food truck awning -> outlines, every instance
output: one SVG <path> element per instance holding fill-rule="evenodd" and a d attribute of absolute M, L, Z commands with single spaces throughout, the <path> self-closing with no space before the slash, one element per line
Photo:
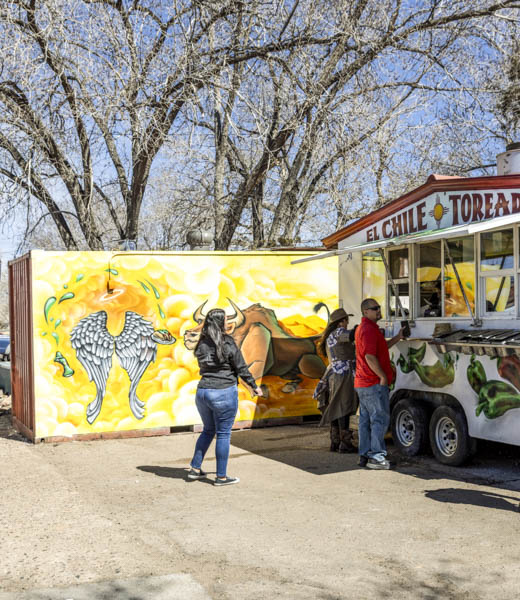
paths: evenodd
<path fill-rule="evenodd" d="M 515 214 L 503 216 L 504 217 L 496 217 L 492 219 L 481 222 L 468 225 L 468 234 L 478 233 L 491 230 L 510 225 L 520 222 L 520 213 Z"/>
<path fill-rule="evenodd" d="M 292 261 L 291 264 L 301 263 L 354 252 L 365 251 L 416 242 L 429 241 L 437 239 L 444 239 L 488 231 L 510 225 L 520 222 L 520 213 L 498 217 L 481 222 L 438 229 L 400 236 L 384 240 L 380 240 L 348 246 L 336 250 L 324 252 L 308 257 L 303 258 Z"/>
<path fill-rule="evenodd" d="M 291 264 L 295 264 L 325 258 L 332 256 L 355 252 L 371 250 L 411 243 L 417 241 L 428 241 L 438 239 L 442 239 L 468 235 L 471 226 L 466 225 L 447 228 L 438 229 L 400 236 L 388 239 L 358 244 L 319 254 L 292 261 Z M 517 215 L 519 221 L 520 215 Z M 511 216 L 509 218 L 511 223 Z"/>

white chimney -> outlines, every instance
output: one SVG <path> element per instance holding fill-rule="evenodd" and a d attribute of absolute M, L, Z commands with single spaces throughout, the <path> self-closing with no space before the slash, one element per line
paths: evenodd
<path fill-rule="evenodd" d="M 520 174 L 520 143 L 516 142 L 506 146 L 506 152 L 497 155 L 497 175 L 503 175 Z"/>

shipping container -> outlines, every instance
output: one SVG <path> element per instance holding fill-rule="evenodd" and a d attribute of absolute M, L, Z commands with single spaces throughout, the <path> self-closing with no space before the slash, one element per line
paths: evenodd
<path fill-rule="evenodd" d="M 317 414 L 313 391 L 326 366 L 316 349 L 316 342 L 326 325 L 329 312 L 338 306 L 337 259 L 333 257 L 317 265 L 291 266 L 291 261 L 310 252 L 259 251 L 255 252 L 33 252 L 9 264 L 13 410 L 13 425 L 34 442 L 164 434 L 185 427 L 196 427 L 201 423 L 194 401 L 199 374 L 194 350 L 206 311 L 217 306 L 226 310 L 231 332 L 259 385 L 263 385 L 264 397 L 253 397 L 245 385 L 240 385 L 237 426 L 282 422 Z"/>

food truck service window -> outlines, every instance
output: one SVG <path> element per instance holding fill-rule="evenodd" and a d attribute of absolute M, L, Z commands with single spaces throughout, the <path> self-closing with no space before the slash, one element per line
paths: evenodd
<path fill-rule="evenodd" d="M 416 315 L 419 317 L 438 317 L 442 316 L 442 249 L 441 240 L 428 243 L 418 244 L 416 248 L 416 262 L 417 266 L 416 275 Z"/>
<path fill-rule="evenodd" d="M 474 236 L 466 236 L 459 238 L 454 238 L 447 240 L 448 249 L 451 259 L 455 266 L 467 299 L 474 315 L 475 309 L 475 263 Z M 445 252 L 444 255 L 444 309 L 443 316 L 450 317 L 465 317 L 470 316 L 463 294 L 456 277 L 455 271 Z"/>
<path fill-rule="evenodd" d="M 495 231 L 483 232 L 480 237 L 480 271 L 481 299 L 482 303 L 481 310 L 489 316 L 498 315 L 515 315 L 515 271 L 514 228 Z"/>
<path fill-rule="evenodd" d="M 410 297 L 409 274 L 409 249 L 407 247 L 388 251 L 388 262 L 390 273 L 394 281 L 401 304 L 405 314 L 401 316 L 398 312 L 397 304 L 393 288 L 389 281 L 387 284 L 387 291 L 389 316 L 397 318 L 408 318 L 410 314 Z"/>
<path fill-rule="evenodd" d="M 417 244 L 415 248 L 415 262 L 416 266 L 415 285 L 415 313 L 418 318 L 445 317 L 469 317 L 469 311 L 461 289 L 457 280 L 457 273 L 472 311 L 475 307 L 475 263 L 474 236 L 459 237 L 446 240 L 447 246 L 440 240 Z"/>
<path fill-rule="evenodd" d="M 386 314 L 385 299 L 386 272 L 383 261 L 379 252 L 364 252 L 362 255 L 362 298 L 372 298 L 376 300 L 382 308 L 382 316 L 384 319 Z"/>

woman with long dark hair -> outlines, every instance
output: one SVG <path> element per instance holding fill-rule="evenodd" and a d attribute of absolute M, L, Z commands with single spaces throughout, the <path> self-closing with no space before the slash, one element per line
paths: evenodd
<path fill-rule="evenodd" d="M 242 355 L 231 336 L 226 334 L 226 315 L 223 309 L 212 309 L 207 313 L 198 343 L 194 351 L 198 362 L 201 376 L 196 395 L 196 405 L 203 423 L 203 430 L 198 439 L 188 475 L 188 479 L 201 479 L 207 475 L 201 468 L 205 454 L 216 434 L 216 454 L 217 472 L 214 484 L 218 486 L 234 484 L 239 482 L 239 477 L 227 477 L 227 464 L 229 455 L 231 431 L 238 408 L 238 393 L 237 386 L 239 377 L 253 390 L 255 395 L 262 396 L 262 391 L 249 371 Z"/>
<path fill-rule="evenodd" d="M 331 451 L 338 451 L 342 453 L 353 452 L 357 450 L 353 443 L 349 422 L 350 416 L 356 413 L 358 402 L 354 387 L 355 349 L 353 341 L 353 331 L 348 331 L 349 316 L 343 308 L 339 308 L 331 313 L 328 324 L 318 344 L 319 350 L 329 358 L 329 372 L 328 376 L 329 392 L 329 401 L 323 413 L 320 425 L 330 424 Z"/>

